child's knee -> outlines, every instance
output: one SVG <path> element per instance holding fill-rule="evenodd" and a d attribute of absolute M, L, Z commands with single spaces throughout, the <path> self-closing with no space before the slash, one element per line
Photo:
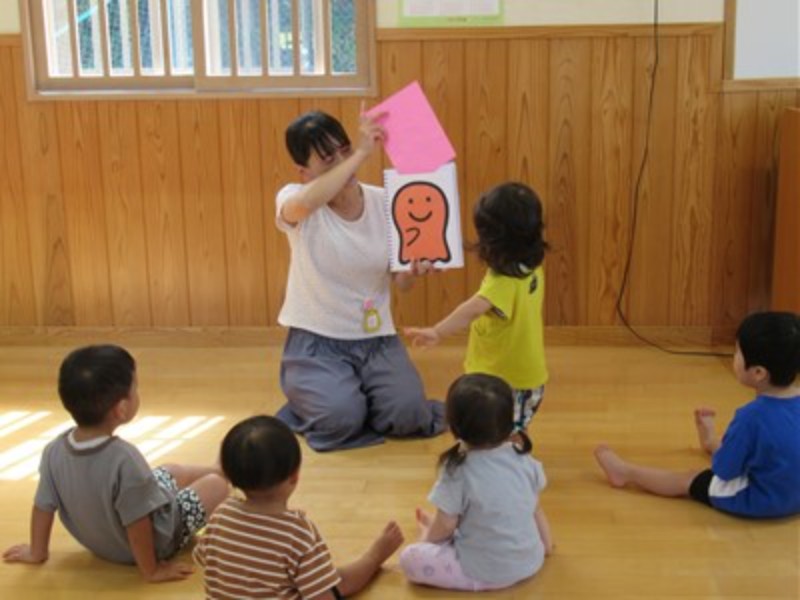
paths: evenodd
<path fill-rule="evenodd" d="M 221 475 L 214 473 L 206 475 L 194 482 L 190 487 L 196 492 L 207 517 L 230 495 L 230 485 L 227 479 Z"/>
<path fill-rule="evenodd" d="M 410 544 L 403 549 L 399 555 L 399 560 L 398 558 L 399 565 L 407 578 L 412 579 L 414 575 L 414 569 L 418 554 L 416 544 Z"/>
<path fill-rule="evenodd" d="M 231 487 L 229 481 L 222 475 L 213 473 L 206 476 L 210 481 L 213 488 L 221 498 L 220 502 L 226 498 L 230 494 Z"/>
<path fill-rule="evenodd" d="M 407 546 L 400 553 L 398 562 L 403 572 L 408 579 L 413 582 L 425 582 L 429 580 L 434 570 L 431 564 L 430 553 L 432 545 L 418 542 Z"/>

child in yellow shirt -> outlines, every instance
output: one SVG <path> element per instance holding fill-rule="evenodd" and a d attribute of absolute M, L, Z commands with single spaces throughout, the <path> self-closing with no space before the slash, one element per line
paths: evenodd
<path fill-rule="evenodd" d="M 544 274 L 542 263 L 547 245 L 543 238 L 542 205 L 536 193 L 525 184 L 511 182 L 498 185 L 479 198 L 474 211 L 474 223 L 479 239 L 477 246 L 480 258 L 489 266 L 478 291 L 433 327 L 404 329 L 414 345 L 433 346 L 445 337 L 470 327 L 465 366 L 465 373 L 484 373 L 501 377 L 515 390 L 514 425 L 517 431 L 525 429 L 540 405 L 548 375 L 544 354 L 542 308 L 544 293 Z"/>

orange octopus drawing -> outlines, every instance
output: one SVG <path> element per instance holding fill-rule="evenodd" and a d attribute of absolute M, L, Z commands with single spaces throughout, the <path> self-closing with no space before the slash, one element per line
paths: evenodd
<path fill-rule="evenodd" d="M 395 194 L 392 203 L 392 213 L 394 224 L 399 234 L 400 244 L 398 262 L 405 265 L 414 260 L 442 261 L 447 262 L 452 258 L 446 235 L 449 212 L 449 205 L 443 191 L 437 185 L 423 181 L 412 181 L 402 186 Z"/>

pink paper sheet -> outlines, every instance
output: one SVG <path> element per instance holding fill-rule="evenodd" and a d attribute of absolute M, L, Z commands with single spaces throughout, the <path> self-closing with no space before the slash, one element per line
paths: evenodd
<path fill-rule="evenodd" d="M 416 80 L 366 112 L 371 116 L 383 112 L 387 113 L 380 121 L 387 134 L 384 146 L 394 168 L 400 173 L 429 173 L 455 157 L 455 151 L 422 90 Z"/>

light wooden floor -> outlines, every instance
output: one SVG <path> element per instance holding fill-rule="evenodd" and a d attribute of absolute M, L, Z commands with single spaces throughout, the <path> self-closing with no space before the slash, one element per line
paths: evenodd
<path fill-rule="evenodd" d="M 597 441 L 607 441 L 630 458 L 676 468 L 701 468 L 707 461 L 697 448 L 690 411 L 701 403 L 717 407 L 723 427 L 737 406 L 749 399 L 749 391 L 735 382 L 726 359 L 673 357 L 645 347 L 550 344 L 547 349 L 551 375 L 544 405 L 533 426 L 536 454 L 543 462 L 550 481 L 543 497 L 558 548 L 536 577 L 512 589 L 479 597 L 511 599 L 556 598 L 800 598 L 800 519 L 755 523 L 723 515 L 689 501 L 662 499 L 631 490 L 619 491 L 607 487 L 590 453 Z M 194 426 L 210 427 L 192 438 L 193 429 L 177 435 L 188 437 L 154 462 L 212 462 L 222 435 L 236 420 L 255 413 L 274 412 L 282 401 L 277 380 L 280 334 L 214 332 L 207 334 L 141 332 L 114 335 L 111 339 L 128 347 L 138 360 L 143 417 L 169 417 L 134 440 L 153 449 L 161 433 L 181 419 L 195 415 Z M 305 509 L 320 527 L 338 562 L 354 557 L 388 519 L 398 519 L 410 541 L 414 536 L 413 508 L 423 503 L 435 474 L 435 456 L 452 442 L 448 434 L 434 440 L 391 441 L 381 447 L 321 455 L 304 449 L 304 467 L 294 505 Z M 0 331 L 0 419 L 13 411 L 50 411 L 48 415 L 13 432 L 0 422 L 0 546 L 26 541 L 34 478 L 9 457 L 9 451 L 66 421 L 55 388 L 57 367 L 68 348 L 91 341 L 109 340 L 109 335 L 4 335 Z M 152 586 L 140 583 L 136 570 L 106 563 L 79 547 L 56 523 L 49 562 L 40 568 L 0 564 L 0 598 L 181 598 L 202 597 L 202 578 L 198 572 L 189 581 Z M 460 369 L 462 346 L 455 345 L 413 353 L 431 395 L 441 397 Z M 386 599 L 469 597 L 408 585 L 397 570 L 395 557 L 361 598 Z M 6 479 L 15 466 L 18 480 Z"/>

